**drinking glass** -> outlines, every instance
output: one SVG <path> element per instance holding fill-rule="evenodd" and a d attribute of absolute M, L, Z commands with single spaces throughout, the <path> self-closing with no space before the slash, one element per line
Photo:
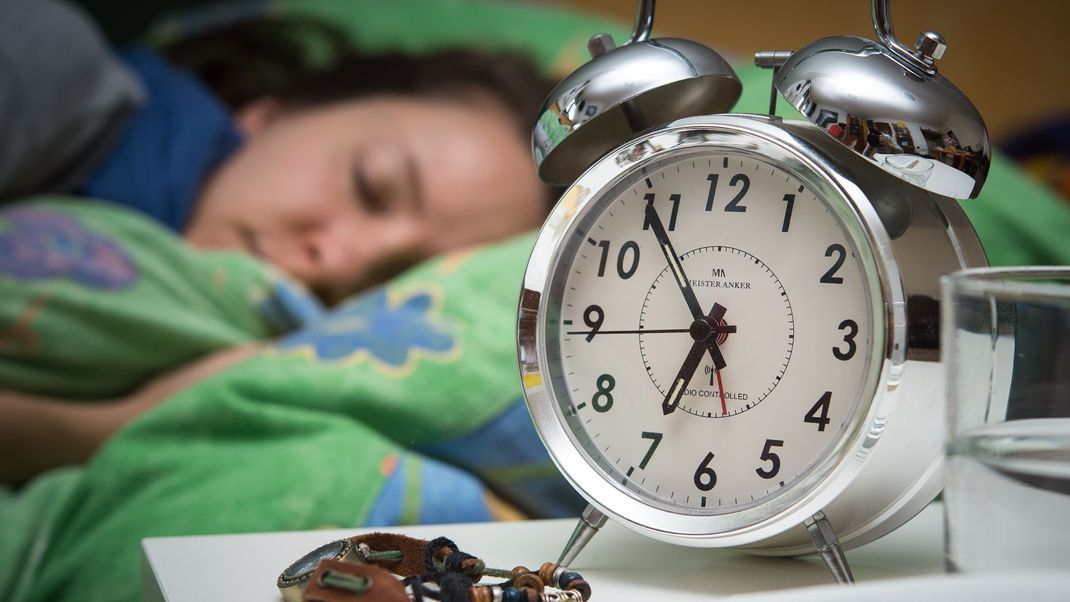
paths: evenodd
<path fill-rule="evenodd" d="M 924 187 L 932 175 L 934 168 L 934 162 L 928 159 L 909 154 L 895 154 L 884 156 L 883 161 L 888 170 L 917 185 Z"/>
<path fill-rule="evenodd" d="M 946 276 L 942 282 L 942 353 L 947 372 L 947 456 L 944 497 L 947 570 L 955 572 L 1070 569 L 1070 267 L 978 268 Z"/>

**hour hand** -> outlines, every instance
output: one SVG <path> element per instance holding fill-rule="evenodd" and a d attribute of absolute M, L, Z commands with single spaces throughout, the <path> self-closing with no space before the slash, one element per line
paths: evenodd
<path fill-rule="evenodd" d="M 682 265 L 676 252 L 672 245 L 664 226 L 653 205 L 653 201 L 649 200 L 645 208 L 646 220 L 654 234 L 659 245 L 672 271 L 693 318 L 701 318 L 703 313 L 693 290 L 690 286 Z"/>
<path fill-rule="evenodd" d="M 670 414 L 676 409 L 682 396 L 701 361 L 707 348 L 705 341 L 694 342 L 680 370 L 674 379 L 663 401 L 662 407 L 664 415 Z"/>
<path fill-rule="evenodd" d="M 669 414 L 675 410 L 682 396 L 702 359 L 704 354 L 708 350 L 714 363 L 715 368 L 718 372 L 726 366 L 726 362 L 716 341 L 718 332 L 735 332 L 736 327 L 727 325 L 721 327 L 720 322 L 726 312 L 726 308 L 715 302 L 708 315 L 695 320 L 690 327 L 689 332 L 694 342 L 680 370 L 674 379 L 663 401 L 662 408 L 665 415 Z"/>

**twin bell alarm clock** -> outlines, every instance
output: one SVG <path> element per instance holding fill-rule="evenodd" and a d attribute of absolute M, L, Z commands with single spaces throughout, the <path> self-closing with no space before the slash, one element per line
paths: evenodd
<path fill-rule="evenodd" d="M 759 52 L 755 62 L 774 70 L 771 114 L 729 114 L 742 86 L 730 66 L 711 49 L 688 40 L 650 37 L 655 2 L 640 0 L 634 34 L 620 47 L 600 33 L 588 44 L 593 58 L 560 83 L 545 102 L 532 141 L 541 179 L 567 188 L 540 232 L 525 273 L 518 318 L 519 365 L 528 406 L 542 440 L 560 471 L 589 503 L 560 561 L 568 565 L 608 518 L 655 539 L 688 546 L 731 547 L 773 556 L 820 552 L 839 582 L 853 579 L 843 551 L 886 535 L 918 513 L 941 490 L 943 377 L 939 357 L 939 276 L 987 263 L 982 246 L 955 198 L 975 198 L 984 183 L 991 157 L 987 130 L 975 107 L 935 66 L 947 45 L 938 33 L 924 32 L 912 49 L 895 38 L 887 0 L 871 2 L 877 40 L 843 36 L 824 38 L 793 52 Z M 788 120 L 774 115 L 777 92 L 806 119 Z"/>

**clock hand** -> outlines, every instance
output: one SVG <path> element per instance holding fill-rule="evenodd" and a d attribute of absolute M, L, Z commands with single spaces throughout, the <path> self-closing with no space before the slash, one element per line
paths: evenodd
<path fill-rule="evenodd" d="M 706 351 L 705 341 L 695 341 L 690 350 L 663 401 L 662 407 L 663 413 L 667 415 L 675 411 L 684 392 Z"/>
<path fill-rule="evenodd" d="M 696 320 L 696 325 L 702 318 L 702 312 L 694 292 L 690 285 L 678 256 L 658 215 L 651 199 L 647 203 L 645 210 L 647 221 L 657 240 L 661 249 L 674 273 L 678 285 L 692 314 Z M 706 346 L 718 371 L 727 365 L 716 343 L 716 337 L 712 337 Z M 727 309 L 716 302 L 709 315 L 712 321 L 706 323 L 708 333 L 722 318 Z M 692 336 L 696 337 L 695 333 L 692 329 Z"/>
<path fill-rule="evenodd" d="M 599 330 L 577 331 L 566 331 L 565 335 L 582 335 L 621 334 L 653 334 L 676 333 L 690 333 L 690 328 L 682 329 L 649 329 L 627 330 Z M 734 325 L 726 325 L 713 328 L 714 334 L 725 333 L 735 333 L 738 328 Z"/>
<path fill-rule="evenodd" d="M 724 388 L 720 369 L 715 369 L 714 374 L 716 375 L 716 379 L 720 397 L 722 409 L 722 415 L 727 415 L 727 410 L 724 391 Z"/>
<path fill-rule="evenodd" d="M 722 408 L 722 415 L 727 415 L 727 410 L 723 382 L 721 376 L 721 371 L 726 365 L 717 344 L 717 333 L 726 331 L 723 327 L 711 329 L 714 330 L 707 341 L 711 344 L 707 347 L 714 362 L 714 372 L 717 380 L 718 390 Z M 727 309 L 716 302 L 707 317 L 715 322 L 713 323 L 719 326 Z M 735 332 L 734 325 L 731 332 Z"/>
<path fill-rule="evenodd" d="M 727 309 L 716 302 L 706 317 L 695 320 L 691 326 L 691 335 L 697 341 L 704 341 L 717 371 L 727 366 L 717 343 L 716 333 L 729 331 L 721 329 L 720 323 Z M 731 326 L 731 332 L 735 332 L 735 326 Z"/>
<path fill-rule="evenodd" d="M 646 220 L 654 234 L 661 249 L 675 277 L 693 318 L 700 319 L 703 315 L 698 301 L 680 262 L 678 255 L 674 249 L 662 222 L 653 205 L 653 201 L 649 200 L 645 208 Z"/>
<path fill-rule="evenodd" d="M 727 366 L 717 343 L 717 333 L 723 330 L 718 321 L 724 316 L 726 309 L 716 302 L 708 315 L 695 320 L 689 329 L 689 333 L 695 341 L 664 399 L 662 405 L 663 413 L 667 415 L 675 411 L 684 392 L 706 351 L 710 353 L 717 371 Z M 722 406 L 725 406 L 722 390 Z"/>

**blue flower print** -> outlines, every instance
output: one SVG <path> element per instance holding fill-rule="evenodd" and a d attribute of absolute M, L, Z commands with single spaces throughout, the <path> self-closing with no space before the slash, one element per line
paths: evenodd
<path fill-rule="evenodd" d="M 377 366 L 389 372 L 407 372 L 421 355 L 449 355 L 457 349 L 457 341 L 452 326 L 442 322 L 434 316 L 435 298 L 429 290 L 411 292 L 393 302 L 385 289 L 377 289 L 334 311 L 325 318 L 283 339 L 277 346 L 282 350 L 311 349 L 318 359 L 333 361 L 358 361 L 370 357 Z"/>
<path fill-rule="evenodd" d="M 6 219 L 8 228 L 0 232 L 0 273 L 26 280 L 66 277 L 86 286 L 104 290 L 117 290 L 131 286 L 138 278 L 138 269 L 128 253 L 117 243 L 84 227 L 72 217 L 57 212 L 34 208 L 17 208 L 0 212 L 0 217 Z"/>

